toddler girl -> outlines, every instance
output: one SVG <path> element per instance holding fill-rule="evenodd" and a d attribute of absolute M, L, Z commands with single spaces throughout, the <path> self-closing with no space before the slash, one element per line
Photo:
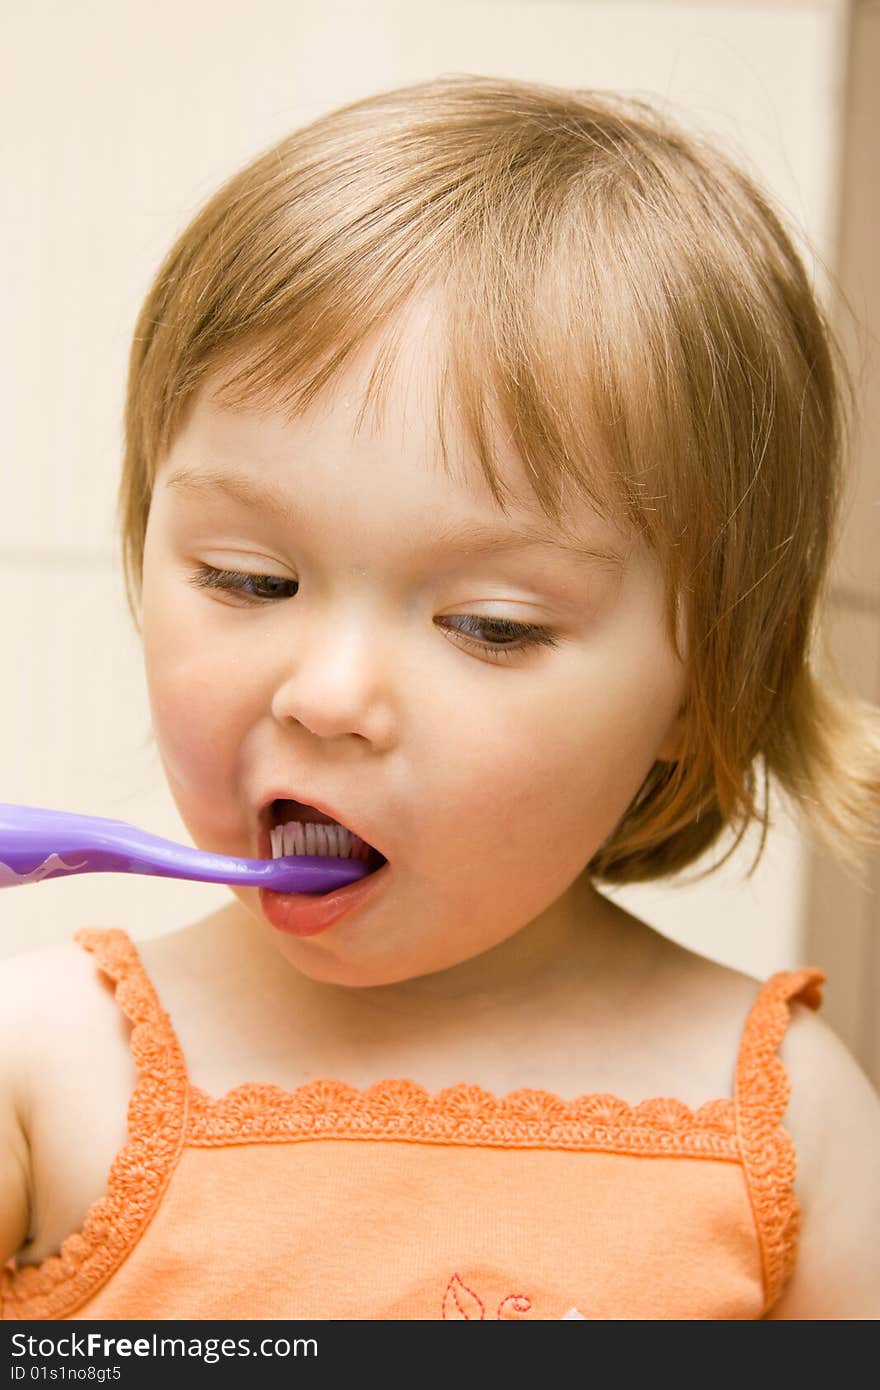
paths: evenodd
<path fill-rule="evenodd" d="M 839 520 L 841 407 L 829 338 L 800 261 L 764 196 L 726 160 L 637 103 L 515 82 L 453 77 L 373 97 L 325 116 L 262 155 L 213 196 L 163 262 L 135 327 L 120 508 L 130 611 L 142 638 L 155 739 L 175 802 L 196 845 L 223 854 L 361 853 L 372 871 L 354 886 L 318 897 L 235 888 L 227 905 L 184 929 L 134 943 L 122 928 L 80 928 L 67 943 L 5 962 L 0 1054 L 0 1303 L 9 1319 L 877 1318 L 879 1105 L 866 1076 L 818 1016 L 823 973 L 807 966 L 757 981 L 677 946 L 600 893 L 604 884 L 666 879 L 757 818 L 766 828 L 768 776 L 849 864 L 878 839 L 880 736 L 877 711 L 820 682 L 809 663 Z"/>

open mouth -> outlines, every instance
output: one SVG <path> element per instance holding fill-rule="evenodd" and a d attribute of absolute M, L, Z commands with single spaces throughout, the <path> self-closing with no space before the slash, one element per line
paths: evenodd
<path fill-rule="evenodd" d="M 316 807 L 287 798 L 275 798 L 266 805 L 261 813 L 260 841 L 261 857 L 274 858 L 291 855 L 304 855 L 339 858 L 355 858 L 366 862 L 368 876 L 376 872 L 388 862 L 386 856 L 352 829 Z"/>

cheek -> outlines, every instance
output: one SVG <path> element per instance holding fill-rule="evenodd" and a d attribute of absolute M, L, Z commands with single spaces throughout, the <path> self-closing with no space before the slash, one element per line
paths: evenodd
<path fill-rule="evenodd" d="M 235 665 L 198 638 L 197 626 L 188 621 L 186 600 L 178 600 L 176 611 L 157 602 L 155 592 L 149 605 L 145 602 L 143 618 L 143 653 L 154 735 L 171 788 L 176 797 L 201 796 L 209 806 L 212 791 L 228 781 L 241 741 L 240 723 L 246 702 L 238 690 Z"/>
<path fill-rule="evenodd" d="M 526 855 L 530 862 L 537 851 L 583 843 L 582 817 L 591 800 L 590 737 L 581 712 L 580 723 L 566 713 L 561 692 L 538 688 L 529 682 L 529 698 L 520 699 L 501 691 L 477 709 L 468 701 L 467 716 L 444 728 L 444 751 L 426 777 L 432 811 L 438 819 L 437 830 L 460 866 L 464 864 L 485 872 L 521 874 Z M 491 854 L 491 864 L 484 863 L 487 852 Z"/>
<path fill-rule="evenodd" d="M 493 844 L 500 860 L 514 869 L 522 856 L 555 850 L 565 860 L 587 860 L 619 821 L 653 765 L 680 696 L 678 675 L 666 654 L 630 647 L 599 650 L 562 684 L 545 690 L 530 685 L 529 700 L 498 699 L 483 719 L 463 721 L 449 744 L 441 795 L 438 803 L 464 858 L 468 843 Z"/>

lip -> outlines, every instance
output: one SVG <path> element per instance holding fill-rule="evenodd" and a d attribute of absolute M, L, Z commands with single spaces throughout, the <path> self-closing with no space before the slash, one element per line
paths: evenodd
<path fill-rule="evenodd" d="M 342 918 L 363 907 L 377 896 L 387 884 L 391 871 L 391 863 L 386 863 L 381 869 L 340 889 L 324 895 L 296 894 L 280 894 L 265 888 L 259 890 L 260 903 L 264 915 L 273 927 L 281 933 L 303 937 L 311 937 L 327 930 Z"/>

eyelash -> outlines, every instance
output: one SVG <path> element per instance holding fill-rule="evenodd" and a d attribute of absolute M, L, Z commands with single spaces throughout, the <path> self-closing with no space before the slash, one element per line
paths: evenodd
<path fill-rule="evenodd" d="M 471 645 L 496 660 L 500 659 L 509 660 L 511 656 L 539 646 L 556 647 L 559 642 L 551 630 L 537 625 L 516 623 L 506 619 L 471 615 L 459 615 L 464 621 L 495 628 L 500 634 L 518 638 L 517 643 L 504 646 L 479 641 L 473 638 L 467 638 Z M 298 582 L 277 576 L 260 575 L 217 568 L 209 565 L 202 565 L 190 573 L 189 581 L 194 587 L 212 589 L 236 594 L 248 604 L 272 603 L 274 599 L 293 597 L 293 595 L 259 595 L 246 592 L 244 583 L 276 582 L 282 584 L 294 584 Z M 459 629 L 450 629 L 460 635 Z"/>

